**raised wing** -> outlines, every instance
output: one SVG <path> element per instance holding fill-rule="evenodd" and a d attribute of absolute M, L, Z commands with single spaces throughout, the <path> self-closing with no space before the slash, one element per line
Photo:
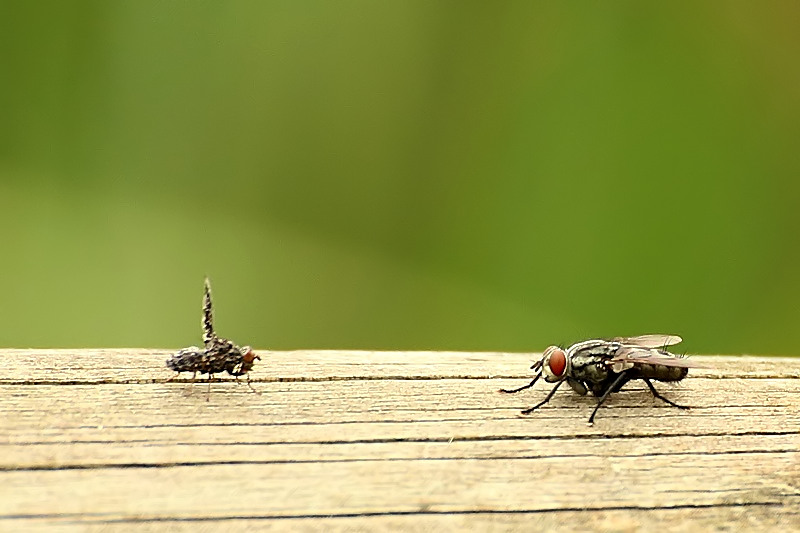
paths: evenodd
<path fill-rule="evenodd" d="M 671 346 L 682 342 L 682 337 L 675 335 L 666 335 L 654 334 L 652 335 L 644 335 L 632 337 L 614 339 L 614 340 L 626 345 L 640 346 L 646 348 L 663 348 L 667 346 Z"/>

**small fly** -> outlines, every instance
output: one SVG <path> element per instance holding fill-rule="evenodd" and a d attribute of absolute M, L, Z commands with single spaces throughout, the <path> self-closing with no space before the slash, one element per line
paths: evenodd
<path fill-rule="evenodd" d="M 532 387 L 543 374 L 546 382 L 557 383 L 544 400 L 530 408 L 523 410 L 522 414 L 529 414 L 548 402 L 562 383 L 567 382 L 574 391 L 585 396 L 589 390 L 599 399 L 588 421 L 591 425 L 599 408 L 604 403 L 611 393 L 620 391 L 625 384 L 634 379 L 640 379 L 645 382 L 653 395 L 670 405 L 683 409 L 690 409 L 675 403 L 658 393 L 651 381 L 676 382 L 686 378 L 689 367 L 698 367 L 683 357 L 671 353 L 665 348 L 682 342 L 681 337 L 674 335 L 644 335 L 637 337 L 587 340 L 573 344 L 565 350 L 557 346 L 551 346 L 546 349 L 542 358 L 530 367 L 538 373 L 529 384 L 516 389 L 500 389 L 506 393 L 515 393 Z"/>
<path fill-rule="evenodd" d="M 247 383 L 251 390 L 255 391 L 250 382 L 249 372 L 253 367 L 255 360 L 260 360 L 259 356 L 255 354 L 249 346 L 240 347 L 228 340 L 220 337 L 214 332 L 210 281 L 206 277 L 204 285 L 203 312 L 201 323 L 203 334 L 204 347 L 200 348 L 193 346 L 179 350 L 166 361 L 166 366 L 179 374 L 183 372 L 193 372 L 192 383 L 198 373 L 208 375 L 208 388 L 207 401 L 210 396 L 210 386 L 214 374 L 226 371 L 235 377 L 238 383 L 240 375 L 247 375 Z"/>

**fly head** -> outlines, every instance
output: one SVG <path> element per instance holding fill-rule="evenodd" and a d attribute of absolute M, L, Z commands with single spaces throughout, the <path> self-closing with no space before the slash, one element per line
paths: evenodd
<path fill-rule="evenodd" d="M 256 355 L 249 346 L 245 346 L 242 350 L 243 354 L 244 353 L 242 365 L 242 372 L 244 373 L 249 372 L 252 368 L 254 364 L 255 360 L 261 360 L 260 356 Z"/>
<path fill-rule="evenodd" d="M 565 377 L 569 375 L 571 366 L 570 361 L 563 349 L 557 346 L 550 346 L 544 352 L 542 360 L 542 371 L 546 382 L 552 383 L 562 381 Z"/>

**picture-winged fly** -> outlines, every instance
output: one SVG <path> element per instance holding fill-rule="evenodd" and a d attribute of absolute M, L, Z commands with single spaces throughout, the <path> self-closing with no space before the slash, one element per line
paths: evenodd
<path fill-rule="evenodd" d="M 179 373 L 184 372 L 193 372 L 193 382 L 197 373 L 208 375 L 209 386 L 207 400 L 210 395 L 210 385 L 214 374 L 226 371 L 238 380 L 239 376 L 247 374 L 247 385 L 255 392 L 250 382 L 249 372 L 253 367 L 255 360 L 260 360 L 259 356 L 254 353 L 249 346 L 240 347 L 228 340 L 217 336 L 213 327 L 213 319 L 210 283 L 206 277 L 204 288 L 202 326 L 204 347 L 200 348 L 193 346 L 181 349 L 170 357 L 166 362 L 167 367 Z"/>
<path fill-rule="evenodd" d="M 588 421 L 591 425 L 599 408 L 613 392 L 618 392 L 628 382 L 635 379 L 643 379 L 654 396 L 673 406 L 683 409 L 690 408 L 674 403 L 657 392 L 651 381 L 677 382 L 685 378 L 690 367 L 696 367 L 685 358 L 668 352 L 665 348 L 682 342 L 681 337 L 673 335 L 645 335 L 637 337 L 587 340 L 573 344 L 565 350 L 557 346 L 551 346 L 544 351 L 543 357 L 531 367 L 537 374 L 529 384 L 516 389 L 500 389 L 506 393 L 515 393 L 532 387 L 542 375 L 546 382 L 557 383 L 544 400 L 530 408 L 523 410 L 522 414 L 529 414 L 549 401 L 563 382 L 567 382 L 574 391 L 585 396 L 589 390 L 599 399 Z"/>

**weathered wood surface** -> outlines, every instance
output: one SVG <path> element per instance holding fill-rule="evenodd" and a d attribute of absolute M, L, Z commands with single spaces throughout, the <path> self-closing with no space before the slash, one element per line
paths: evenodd
<path fill-rule="evenodd" d="M 125 350 L 3 350 L 0 378 L 0 531 L 58 530 L 183 531 L 262 528 L 301 530 L 424 530 L 489 529 L 634 531 L 640 529 L 674 530 L 800 528 L 800 359 L 754 358 L 695 358 L 712 368 L 692 370 L 688 379 L 676 385 L 656 384 L 667 397 L 695 408 L 684 412 L 654 400 L 644 386 L 632 385 L 602 407 L 593 427 L 585 424 L 596 399 L 578 396 L 564 386 L 547 406 L 527 417 L 518 412 L 544 398 L 548 384 L 511 396 L 496 391 L 528 382 L 533 354 L 425 352 L 265 351 L 251 374 L 259 395 L 230 380 L 212 384 L 209 402 L 205 383 L 163 382 L 173 376 L 164 366 L 167 350 Z"/>

